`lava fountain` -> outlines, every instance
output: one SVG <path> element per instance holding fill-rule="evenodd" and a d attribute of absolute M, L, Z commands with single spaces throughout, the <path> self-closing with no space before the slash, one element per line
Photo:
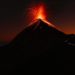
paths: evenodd
<path fill-rule="evenodd" d="M 32 9 L 31 13 L 33 13 L 30 15 L 33 15 L 33 20 L 30 25 L 39 20 L 41 20 L 49 26 L 56 28 L 55 25 L 54 25 L 47 20 L 46 17 L 47 19 L 45 7 L 42 3 L 42 5 L 40 5 Z"/>
<path fill-rule="evenodd" d="M 42 6 L 38 8 L 37 11 L 35 18 L 38 19 L 42 19 L 40 20 L 46 19 L 45 12 L 44 11 L 44 7 Z"/>

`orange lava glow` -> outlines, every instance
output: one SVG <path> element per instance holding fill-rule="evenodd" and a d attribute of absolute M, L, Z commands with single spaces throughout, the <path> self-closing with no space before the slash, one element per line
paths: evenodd
<path fill-rule="evenodd" d="M 52 27 L 56 28 L 53 24 L 49 22 L 45 19 L 42 19 L 42 21 L 46 23 L 48 25 Z"/>
<path fill-rule="evenodd" d="M 28 25 L 30 25 L 39 20 L 41 20 L 49 26 L 56 28 L 56 26 L 52 24 L 52 23 L 47 20 L 47 14 L 46 9 L 44 4 L 39 4 L 41 5 L 36 6 L 31 9 L 30 14 L 32 17 L 32 22 Z"/>
<path fill-rule="evenodd" d="M 49 25 L 53 27 L 55 27 L 55 26 L 46 20 L 46 11 L 44 5 L 41 5 L 35 9 L 33 13 L 34 13 L 34 17 L 36 21 L 37 20 L 39 19 L 43 21 Z"/>
<path fill-rule="evenodd" d="M 35 15 L 36 19 L 45 19 L 46 18 L 44 8 L 43 6 L 40 7 L 36 10 L 38 10 L 36 16 Z"/>

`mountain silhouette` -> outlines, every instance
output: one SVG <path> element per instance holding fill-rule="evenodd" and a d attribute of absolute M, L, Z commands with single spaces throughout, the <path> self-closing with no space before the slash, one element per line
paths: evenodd
<path fill-rule="evenodd" d="M 25 44 L 29 46 L 32 45 L 33 43 L 34 45 L 35 47 L 35 45 L 36 44 L 38 44 L 36 46 L 39 46 L 40 43 L 46 44 L 44 45 L 48 44 L 46 42 L 50 41 L 48 42 L 52 45 L 53 44 L 59 42 L 58 43 L 62 42 L 63 43 L 66 37 L 66 35 L 62 32 L 58 30 L 57 29 L 52 27 L 53 26 L 50 26 L 46 23 L 39 19 L 40 20 L 38 20 L 31 25 L 27 27 L 19 34 L 18 33 L 17 37 L 9 44 L 14 47 L 16 46 L 20 46 L 18 45 L 26 47 L 25 46 Z M 34 44 L 34 41 L 35 43 L 35 44 Z M 31 44 L 29 45 L 27 44 Z M 60 42 L 60 40 L 61 40 L 61 41 Z M 54 42 L 53 43 L 53 41 L 54 41 Z M 45 43 L 43 43 L 43 42 L 44 42 Z M 24 44 L 24 45 L 23 46 L 23 44 Z M 57 41 L 57 42 L 56 42 L 56 41 Z"/>
<path fill-rule="evenodd" d="M 71 62 L 68 61 L 72 61 L 73 57 L 72 56 L 73 51 L 71 51 L 75 49 L 75 47 L 71 46 L 68 45 L 65 41 L 67 37 L 67 35 L 53 27 L 54 26 L 49 25 L 43 21 L 39 19 L 40 20 L 38 20 L 27 27 L 12 40 L 12 42 L 11 42 L 7 45 L 1 48 L 1 53 L 2 59 L 0 59 L 4 62 L 9 63 L 7 62 L 11 63 L 12 67 L 8 69 L 12 72 L 22 73 L 26 73 L 26 71 L 27 71 L 31 72 L 29 71 L 33 70 L 32 72 L 36 71 L 36 73 L 38 72 L 45 73 L 46 70 L 46 73 L 51 73 L 49 74 L 53 73 L 53 74 L 54 75 L 54 73 L 56 74 L 62 75 L 60 74 L 63 73 L 61 74 L 63 75 L 65 71 L 66 73 L 66 69 L 64 71 L 64 65 L 66 61 L 67 65 L 69 63 L 70 67 L 72 65 Z M 72 71 L 71 67 L 70 68 L 66 68 L 68 69 L 67 72 L 72 72 L 71 69 Z"/>

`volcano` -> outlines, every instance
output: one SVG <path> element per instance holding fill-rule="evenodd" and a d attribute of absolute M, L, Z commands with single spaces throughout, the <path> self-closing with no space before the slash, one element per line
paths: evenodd
<path fill-rule="evenodd" d="M 14 38 L 12 42 L 8 45 L 8 48 L 10 48 L 16 51 L 21 51 L 19 50 L 24 51 L 25 55 L 24 53 L 24 56 L 37 56 L 43 53 L 48 52 L 56 52 L 55 48 L 60 48 L 58 47 L 64 46 L 64 41 L 66 37 L 66 35 L 62 32 L 56 29 L 57 28 L 50 24 L 46 24 L 48 23 L 40 19 L 37 20 L 24 29 L 21 33 L 16 36 L 16 38 Z"/>
<path fill-rule="evenodd" d="M 35 45 L 36 44 L 38 44 L 38 45 L 36 45 L 37 46 L 40 44 L 38 43 L 42 43 L 43 41 L 47 42 L 43 44 L 47 44 L 47 43 L 50 39 L 50 43 L 53 44 L 52 42 L 55 41 L 56 42 L 57 41 L 61 42 L 58 40 L 64 41 L 64 40 L 66 36 L 64 33 L 58 30 L 57 29 L 57 28 L 50 23 L 50 24 L 43 20 L 39 19 L 35 21 L 33 23 L 29 25 L 19 34 L 17 36 L 13 41 L 13 42 L 9 43 L 14 45 L 12 46 L 20 45 L 24 44 L 23 46 L 27 45 L 28 44 L 32 45 L 35 46 Z M 35 44 L 33 45 L 32 43 L 34 43 L 35 42 Z M 26 43 L 27 44 L 25 44 L 25 43 Z"/>
<path fill-rule="evenodd" d="M 14 72 L 16 71 L 18 73 L 22 73 L 20 74 L 24 73 L 25 75 L 26 71 L 27 71 L 31 72 L 29 71 L 33 70 L 32 72 L 36 71 L 37 72 L 41 72 L 41 73 L 46 71 L 46 73 L 51 73 L 49 74 L 53 73 L 53 74 L 54 75 L 54 73 L 57 74 L 63 73 L 61 72 L 63 71 L 64 73 L 64 60 L 69 59 L 67 60 L 71 61 L 72 60 L 71 51 L 69 51 L 73 48 L 66 45 L 64 41 L 65 41 L 67 35 L 60 31 L 54 26 L 47 22 L 40 19 L 39 19 L 37 20 L 28 26 L 20 33 L 7 45 L 4 47 L 3 48 L 3 54 L 1 51 L 1 56 L 5 55 L 4 56 L 6 57 L 3 57 L 3 62 L 8 62 L 13 63 L 14 66 L 9 70 L 13 70 L 10 72 Z M 65 55 L 64 53 L 65 50 Z M 71 55 L 68 55 L 69 54 Z M 65 56 L 65 59 L 64 58 Z"/>

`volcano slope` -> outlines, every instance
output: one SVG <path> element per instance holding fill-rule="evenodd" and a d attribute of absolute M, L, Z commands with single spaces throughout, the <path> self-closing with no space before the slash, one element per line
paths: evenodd
<path fill-rule="evenodd" d="M 72 75 L 73 55 L 73 51 L 75 48 L 74 46 L 70 46 L 64 41 L 67 39 L 67 35 L 53 27 L 48 25 L 48 24 L 41 20 L 39 20 L 35 22 L 34 23 L 27 27 L 19 34 L 7 45 L 1 48 L 0 54 L 1 56 L 1 62 L 2 64 L 0 64 L 1 66 L 3 63 L 5 64 L 4 68 L 2 65 L 3 70 L 10 74 L 11 73 L 12 75 L 15 71 L 18 75 L 18 73 L 24 74 L 28 71 L 29 72 L 31 71 L 32 73 L 36 72 L 35 74 L 40 73 L 38 72 L 45 73 L 49 73 L 53 75 L 56 74 L 63 75 L 68 74 L 68 73 Z"/>

